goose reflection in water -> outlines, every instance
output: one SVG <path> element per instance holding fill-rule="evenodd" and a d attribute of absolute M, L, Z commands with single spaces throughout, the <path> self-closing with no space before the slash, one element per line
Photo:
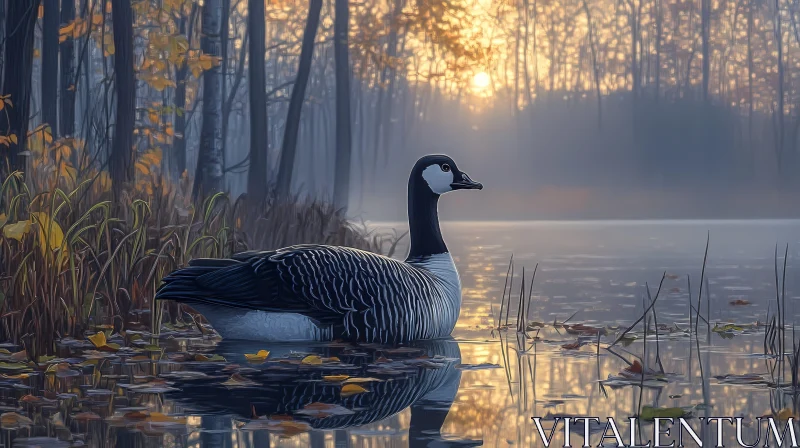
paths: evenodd
<path fill-rule="evenodd" d="M 174 385 L 182 390 L 171 397 L 192 412 L 202 415 L 200 443 L 202 447 L 232 447 L 231 427 L 234 419 L 252 419 L 254 413 L 259 416 L 289 416 L 308 425 L 311 446 L 324 446 L 325 431 L 333 431 L 337 447 L 351 446 L 349 430 L 384 420 L 410 408 L 408 441 L 410 447 L 447 446 L 481 446 L 481 441 L 456 440 L 442 436 L 441 429 L 458 390 L 461 373 L 455 366 L 461 361 L 459 345 L 451 339 L 418 342 L 401 349 L 382 348 L 375 346 L 319 347 L 315 348 L 291 346 L 271 347 L 270 359 L 284 356 L 293 351 L 313 351 L 323 356 L 337 356 L 341 361 L 341 366 L 316 368 L 280 363 L 268 363 L 264 365 L 248 365 L 244 359 L 244 353 L 254 353 L 263 348 L 263 344 L 257 346 L 241 341 L 223 341 L 216 351 L 228 359 L 248 366 L 245 377 L 259 384 L 257 386 L 231 389 L 219 384 L 196 380 L 179 381 Z M 342 375 L 377 378 L 383 380 L 362 384 L 369 392 L 344 397 L 340 395 L 342 384 L 322 381 L 322 375 Z M 303 409 L 312 403 L 341 406 L 345 412 L 326 416 L 304 413 Z M 270 437 L 276 439 L 280 436 L 263 429 L 253 431 L 254 446 L 269 446 Z"/>

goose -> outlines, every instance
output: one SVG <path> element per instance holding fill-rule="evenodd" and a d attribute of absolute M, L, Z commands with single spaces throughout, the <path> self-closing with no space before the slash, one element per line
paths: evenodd
<path fill-rule="evenodd" d="M 229 259 L 196 259 L 165 277 L 156 295 L 155 300 L 172 300 L 187 304 L 203 315 L 223 338 L 271 341 L 322 341 L 336 339 L 383 344 L 448 337 L 455 326 L 461 307 L 461 283 L 452 257 L 442 237 L 438 217 L 438 201 L 441 195 L 454 190 L 481 190 L 483 186 L 458 169 L 454 159 L 445 155 L 426 155 L 415 163 L 408 180 L 408 215 L 410 246 L 408 257 L 403 261 L 348 247 L 311 244 L 292 246 L 276 250 L 242 252 Z"/>

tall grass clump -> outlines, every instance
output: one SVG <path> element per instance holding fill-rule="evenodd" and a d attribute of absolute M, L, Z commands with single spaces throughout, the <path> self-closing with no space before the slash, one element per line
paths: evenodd
<path fill-rule="evenodd" d="M 354 226 L 332 207 L 323 203 L 294 198 L 279 200 L 273 195 L 261 206 L 245 206 L 245 200 L 234 201 L 221 192 L 195 204 L 190 198 L 191 184 L 185 175 L 178 181 L 171 181 L 161 174 L 159 152 L 143 153 L 136 162 L 136 182 L 125 189 L 121 198 L 113 201 L 107 172 L 88 169 L 74 153 L 50 151 L 47 158 L 37 153 L 28 173 L 15 172 L 5 179 L 0 192 L 0 339 L 20 344 L 34 356 L 53 352 L 58 338 L 81 337 L 93 326 L 120 331 L 133 324 L 148 325 L 161 320 L 161 310 L 153 307 L 153 296 L 163 277 L 197 257 L 225 257 L 242 250 L 271 249 L 293 244 L 314 243 L 345 245 L 373 251 L 393 250 L 396 243 L 392 237 L 368 233 L 364 226 Z M 152 317 L 140 323 L 137 316 L 146 315 L 148 311 Z"/>

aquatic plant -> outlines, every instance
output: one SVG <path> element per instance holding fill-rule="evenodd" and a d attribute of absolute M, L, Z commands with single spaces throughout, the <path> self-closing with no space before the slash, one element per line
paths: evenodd
<path fill-rule="evenodd" d="M 161 306 L 155 307 L 152 298 L 163 276 L 197 257 L 224 257 L 246 249 L 271 249 L 299 243 L 319 243 L 351 246 L 373 251 L 394 251 L 399 236 L 373 233 L 348 221 L 330 205 L 295 197 L 278 201 L 273 194 L 260 206 L 243 206 L 243 198 L 234 201 L 222 192 L 197 203 L 190 201 L 190 180 L 185 176 L 178 182 L 170 182 L 159 172 L 160 154 L 144 153 L 137 162 L 137 180 L 117 202 L 112 201 L 107 173 L 75 168 L 68 159 L 72 154 L 62 151 L 60 155 L 36 164 L 28 176 L 16 171 L 0 186 L 0 270 L 0 339 L 22 344 L 32 356 L 54 352 L 54 340 L 65 336 L 80 337 L 93 326 L 120 331 L 132 325 L 148 327 L 158 332 L 162 315 Z M 166 305 L 172 322 L 182 316 L 176 305 Z"/>

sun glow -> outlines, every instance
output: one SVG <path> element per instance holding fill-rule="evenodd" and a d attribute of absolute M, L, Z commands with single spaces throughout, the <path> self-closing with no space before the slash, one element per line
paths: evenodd
<path fill-rule="evenodd" d="M 485 72 L 482 71 L 474 75 L 472 81 L 473 86 L 477 89 L 481 90 L 485 89 L 490 86 L 491 80 L 490 76 Z"/>

